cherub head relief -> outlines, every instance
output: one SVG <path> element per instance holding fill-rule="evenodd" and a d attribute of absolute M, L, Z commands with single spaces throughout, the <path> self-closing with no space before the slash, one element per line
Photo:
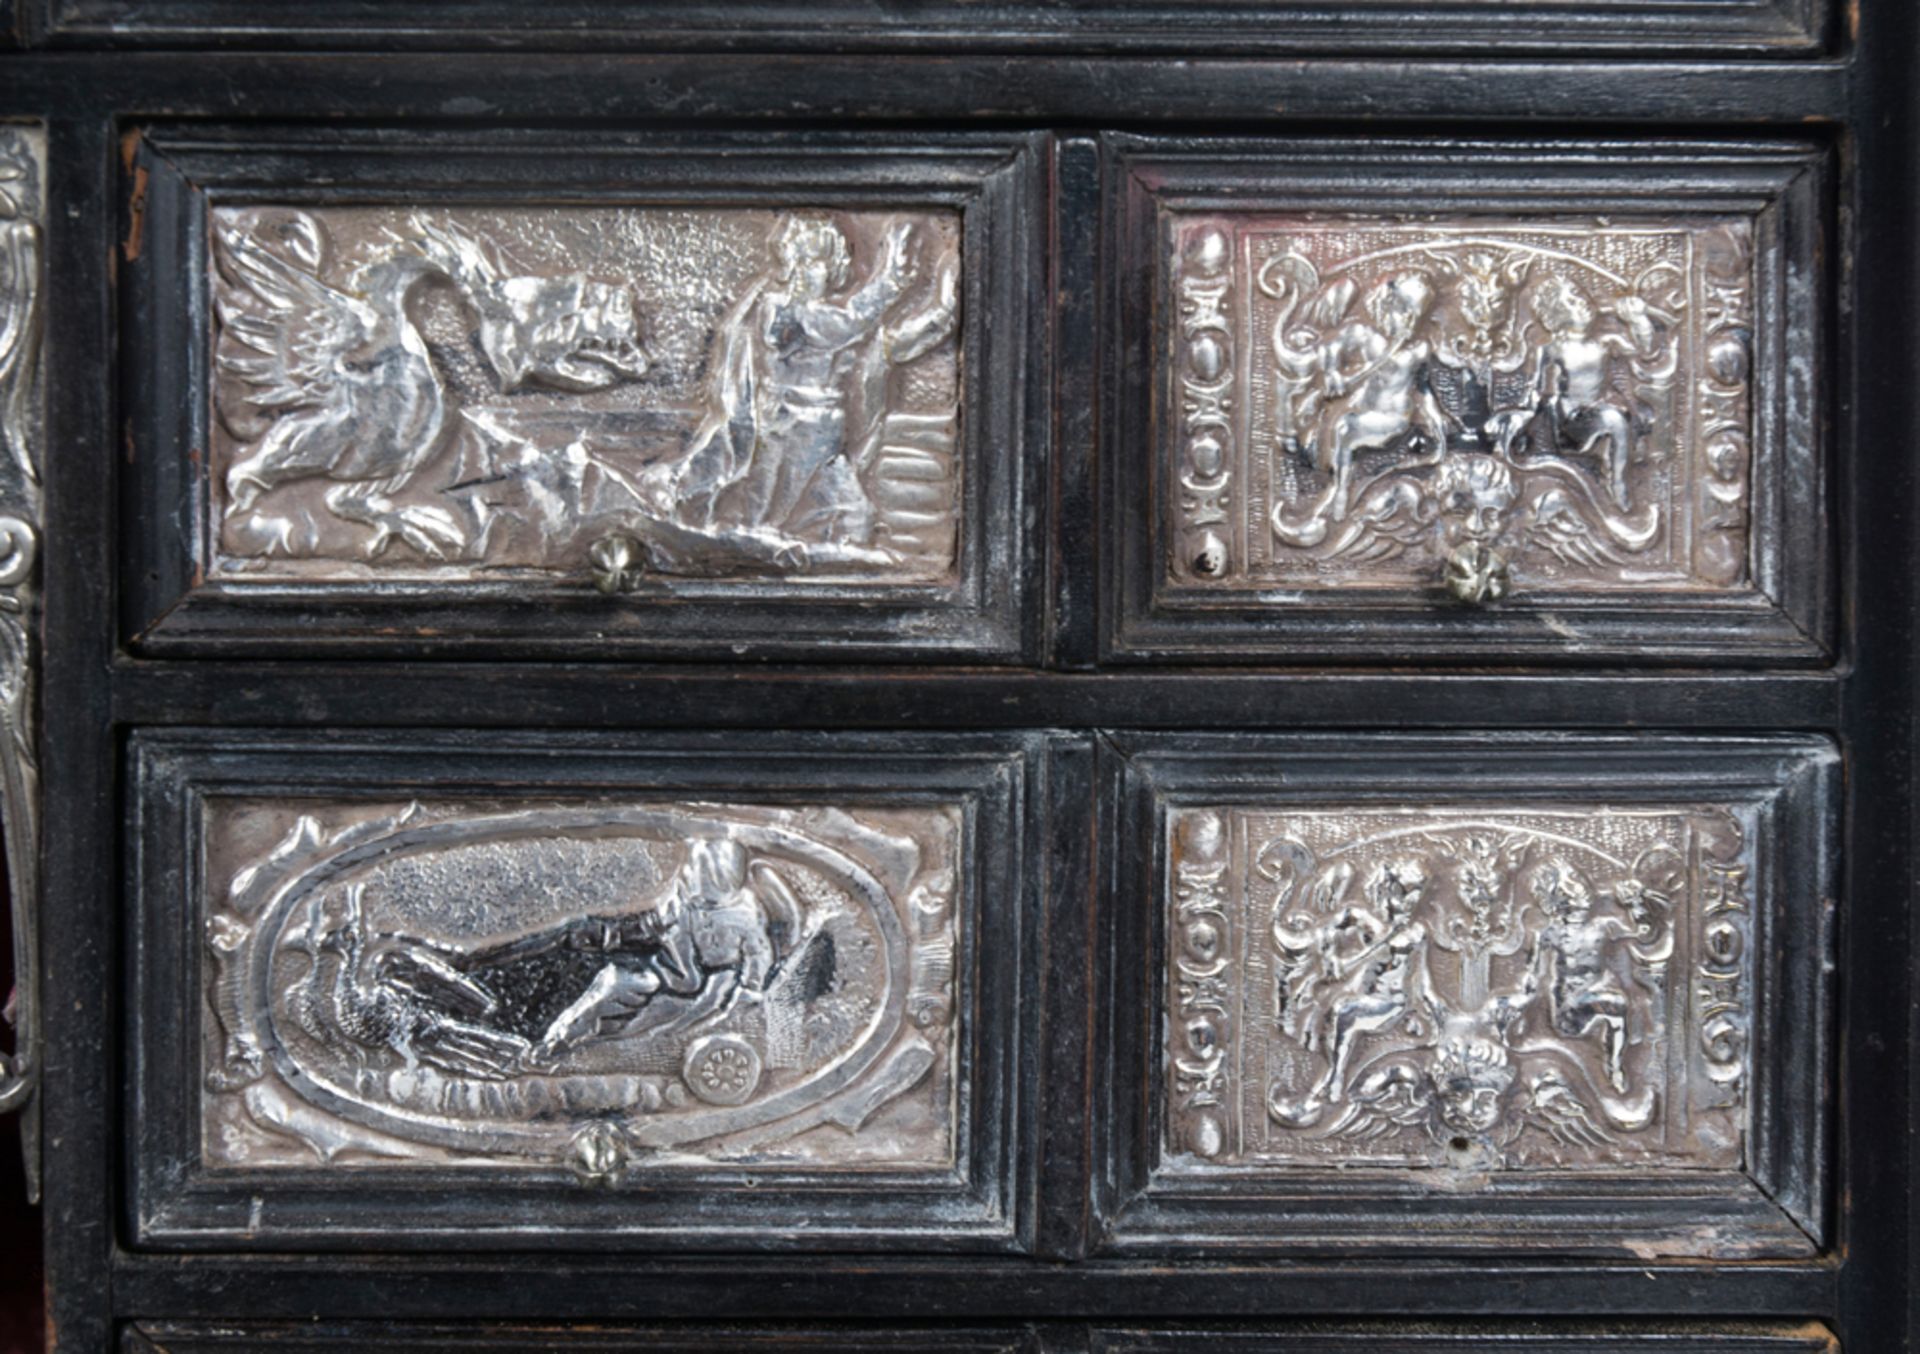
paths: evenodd
<path fill-rule="evenodd" d="M 1505 1116 L 1505 1097 L 1516 1076 L 1507 1050 L 1501 1042 L 1468 1029 L 1449 1030 L 1435 1048 L 1427 1070 L 1435 1095 L 1435 1113 L 1446 1128 L 1460 1134 L 1482 1135 L 1491 1131 Z"/>
<path fill-rule="evenodd" d="M 1594 310 L 1591 302 L 1579 286 L 1565 277 L 1557 274 L 1548 277 L 1534 288 L 1530 298 L 1534 314 L 1556 338 L 1578 338 L 1586 336 L 1594 321 Z"/>
<path fill-rule="evenodd" d="M 1382 281 L 1369 291 L 1363 303 L 1374 328 L 1391 337 L 1403 339 L 1411 337 L 1430 310 L 1434 300 L 1434 289 L 1426 274 L 1415 271 L 1399 274 Z"/>
<path fill-rule="evenodd" d="M 478 342 L 505 394 L 534 386 L 579 393 L 602 390 L 643 375 L 650 364 L 639 342 L 635 301 L 628 288 L 592 280 L 580 272 L 558 277 L 509 275 L 495 254 L 481 241 L 457 225 L 423 218 L 414 220 L 422 253 L 448 274 L 479 318 Z"/>
<path fill-rule="evenodd" d="M 1433 482 L 1432 493 L 1439 507 L 1439 522 L 1444 546 L 1451 552 L 1469 544 L 1492 546 L 1506 529 L 1508 513 L 1517 494 L 1512 471 L 1500 459 L 1481 453 L 1468 453 L 1447 458 Z"/>
<path fill-rule="evenodd" d="M 771 243 L 780 265 L 780 276 L 787 287 L 799 299 L 820 299 L 844 287 L 851 273 L 851 253 L 844 235 L 829 219 L 815 215 L 794 214 L 783 218 L 775 229 Z"/>
<path fill-rule="evenodd" d="M 1461 600 L 1472 602 L 1495 600 L 1504 595 L 1510 586 L 1506 556 L 1493 548 L 1507 528 L 1509 513 L 1517 493 L 1512 471 L 1501 460 L 1481 452 L 1447 457 L 1434 480 L 1430 492 L 1438 508 L 1438 525 L 1447 586 Z"/>
<path fill-rule="evenodd" d="M 1382 863 L 1368 877 L 1366 891 L 1370 901 L 1383 912 L 1388 925 L 1402 924 L 1411 920 L 1424 896 L 1429 881 L 1425 865 L 1418 857 L 1406 857 Z"/>

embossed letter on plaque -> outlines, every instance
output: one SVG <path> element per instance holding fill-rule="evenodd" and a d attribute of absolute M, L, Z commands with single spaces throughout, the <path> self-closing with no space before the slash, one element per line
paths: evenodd
<path fill-rule="evenodd" d="M 1126 771 L 1143 858 L 1157 860 L 1155 973 L 1139 990 L 1160 993 L 1147 1044 L 1155 1102 L 1127 1155 L 1141 1190 L 1114 1229 L 1123 1245 L 1184 1236 L 1269 1248 L 1400 1243 L 1387 1221 L 1396 1207 L 1431 1217 L 1458 1246 L 1682 1254 L 1799 1253 L 1813 1247 L 1822 1225 L 1824 1012 L 1822 960 L 1827 924 L 1830 750 L 1807 742 L 1490 737 L 1477 742 L 1360 737 L 1142 743 Z M 1126 957 L 1140 932 L 1119 924 L 1116 1002 L 1131 981 Z M 1271 1224 L 1264 1236 L 1246 1224 L 1250 1211 Z"/>
<path fill-rule="evenodd" d="M 1669 149 L 1623 146 L 1499 153 L 1486 147 L 1373 145 L 1339 166 L 1316 148 L 1288 144 L 1267 164 L 1240 147 L 1159 154 L 1152 142 L 1124 142 L 1126 241 L 1151 255 L 1155 294 L 1123 331 L 1123 344 L 1151 337 L 1152 405 L 1126 473 L 1145 475 L 1149 520 L 1120 500 L 1137 612 L 1122 621 L 1146 646 L 1272 647 L 1283 632 L 1328 649 L 1569 652 L 1812 654 L 1819 644 L 1820 496 L 1812 477 L 1819 425 L 1809 383 L 1817 369 L 1812 154 L 1790 148 L 1710 149 L 1691 167 Z"/>

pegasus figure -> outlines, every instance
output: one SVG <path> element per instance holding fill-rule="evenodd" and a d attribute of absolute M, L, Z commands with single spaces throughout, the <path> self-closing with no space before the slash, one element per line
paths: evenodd
<path fill-rule="evenodd" d="M 445 508 L 394 501 L 446 447 L 453 424 L 449 391 L 412 313 L 426 288 L 449 285 L 476 318 L 476 341 L 486 368 L 502 394 L 534 386 L 575 393 L 605 389 L 646 372 L 631 292 L 577 275 L 554 278 L 509 275 L 495 254 L 460 227 L 417 215 L 409 235 L 337 287 L 329 283 L 331 245 L 323 224 L 309 212 L 250 208 L 217 217 L 215 254 L 221 281 L 215 300 L 221 335 L 215 357 L 222 421 L 243 447 L 225 472 L 226 518 L 252 515 L 261 497 L 290 482 L 313 479 L 331 482 L 322 496 L 327 512 L 373 531 L 361 553 L 377 559 L 397 538 L 428 559 L 442 559 L 466 545 L 468 532 Z"/>

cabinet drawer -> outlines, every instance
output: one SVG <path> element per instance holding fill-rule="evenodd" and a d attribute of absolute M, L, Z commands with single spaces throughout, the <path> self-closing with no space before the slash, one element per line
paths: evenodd
<path fill-rule="evenodd" d="M 1117 271 L 1111 341 L 1117 371 L 1108 544 L 1120 576 L 1108 642 L 1114 657 L 1663 660 L 1820 660 L 1831 650 L 1823 411 L 1826 200 L 1823 155 L 1815 145 L 1597 142 L 1530 146 L 1441 140 L 1201 141 L 1113 136 L 1106 141 L 1109 226 Z"/>
<path fill-rule="evenodd" d="M 143 734 L 134 745 L 139 953 L 134 1227 L 145 1241 L 190 1247 L 583 1245 L 859 1249 L 882 1241 L 936 1250 L 1022 1247 L 1032 1223 L 1016 1086 L 1031 1050 L 1036 927 L 1027 784 L 1045 744 L 1025 737 L 875 738 L 248 737 Z"/>
<path fill-rule="evenodd" d="M 1027 135 L 582 135 L 151 126 L 131 150 L 127 396 L 131 413 L 128 632 L 142 652 L 294 652 L 893 657 L 1016 657 L 1038 628 L 1022 606 L 1031 558 L 1025 505 L 1044 474 L 1042 383 L 1038 139 Z"/>
<path fill-rule="evenodd" d="M 1114 1249 L 1285 1253 L 1375 1250 L 1749 1257 L 1815 1254 L 1825 1238 L 1836 752 L 1821 740 L 1504 736 L 1129 739 L 1112 772 L 1125 904 L 1110 914 L 1113 1079 L 1151 1090 L 1110 1102 L 1107 1240 Z"/>

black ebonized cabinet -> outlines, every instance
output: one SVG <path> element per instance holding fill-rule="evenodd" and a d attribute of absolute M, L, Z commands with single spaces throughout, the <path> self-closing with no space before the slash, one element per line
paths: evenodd
<path fill-rule="evenodd" d="M 1915 1348 L 1915 684 L 1920 13 L 1906 0 L 1343 0 L 794 4 L 0 0 L 0 676 L 14 888 L 33 909 L 23 1122 L 43 1183 L 51 1348 L 68 1351 L 681 1349 L 1886 1354 Z"/>

